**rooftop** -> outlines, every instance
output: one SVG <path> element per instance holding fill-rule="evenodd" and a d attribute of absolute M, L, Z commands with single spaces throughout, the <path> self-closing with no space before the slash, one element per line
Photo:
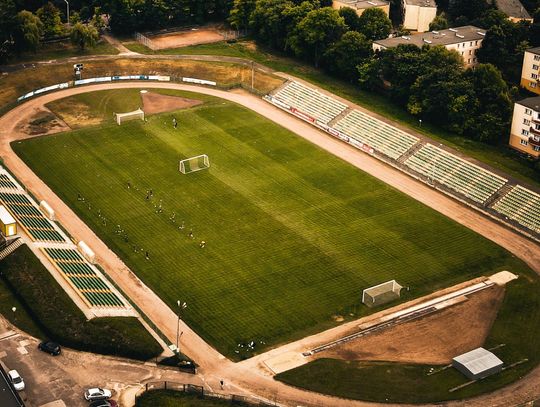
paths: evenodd
<path fill-rule="evenodd" d="M 502 365 L 503 363 L 497 356 L 487 350 L 483 348 L 478 348 L 471 351 L 453 358 L 453 360 L 459 363 L 464 366 L 473 374 L 478 374 L 494 367 Z"/>
<path fill-rule="evenodd" d="M 388 1 L 382 0 L 339 0 L 339 2 L 346 5 L 351 8 L 356 9 L 366 9 L 376 7 L 386 6 L 390 4 Z"/>
<path fill-rule="evenodd" d="M 386 48 L 396 47 L 401 44 L 412 44 L 421 47 L 424 45 L 444 45 L 444 46 L 468 41 L 481 40 L 485 38 L 486 31 L 477 27 L 468 25 L 470 26 L 465 26 L 436 31 L 421 33 L 408 36 L 404 36 L 374 41 L 375 44 L 378 44 Z"/>
<path fill-rule="evenodd" d="M 536 111 L 536 112 L 540 112 L 540 96 L 536 96 L 538 97 L 533 97 L 527 98 L 517 102 L 516 103 L 529 108 Z"/>
<path fill-rule="evenodd" d="M 437 6 L 435 1 L 433 0 L 404 0 L 404 3 L 408 5 L 411 5 L 423 7 L 429 7 L 436 8 Z"/>
<path fill-rule="evenodd" d="M 509 17 L 520 19 L 531 19 L 531 17 L 527 11 L 519 0 L 496 0 L 496 5 L 498 9 L 504 13 Z"/>
<path fill-rule="evenodd" d="M 526 50 L 526 52 L 527 52 L 535 54 L 540 55 L 540 47 L 534 47 L 536 48 L 531 48 Z"/>

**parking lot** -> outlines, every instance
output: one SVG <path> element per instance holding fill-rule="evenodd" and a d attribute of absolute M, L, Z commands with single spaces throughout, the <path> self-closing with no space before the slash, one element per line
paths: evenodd
<path fill-rule="evenodd" d="M 89 405 L 82 396 L 86 388 L 93 387 L 105 387 L 113 391 L 113 399 L 119 400 L 121 406 L 130 405 L 137 390 L 142 387 L 141 383 L 153 380 L 167 380 L 188 383 L 201 384 L 198 377 L 183 373 L 174 370 L 157 368 L 155 365 L 103 356 L 70 350 L 64 348 L 61 355 L 55 357 L 37 350 L 38 340 L 13 330 L 0 318 L 0 360 L 10 369 L 16 369 L 25 381 L 25 390 L 20 393 L 27 407 L 42 407 L 52 402 L 51 406 L 85 407 Z"/>

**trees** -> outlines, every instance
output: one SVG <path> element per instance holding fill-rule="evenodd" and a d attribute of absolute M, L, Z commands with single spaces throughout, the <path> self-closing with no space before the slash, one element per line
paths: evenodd
<path fill-rule="evenodd" d="M 70 37 L 71 42 L 76 46 L 83 52 L 87 47 L 93 47 L 97 42 L 99 38 L 99 34 L 97 29 L 91 24 L 85 24 L 78 22 L 71 28 Z"/>
<path fill-rule="evenodd" d="M 228 19 L 229 24 L 234 28 L 238 30 L 248 28 L 251 16 L 255 8 L 256 0 L 234 0 L 234 2 L 230 13 Z"/>
<path fill-rule="evenodd" d="M 324 65 L 329 72 L 336 74 L 352 83 L 358 76 L 358 71 L 357 66 L 363 64 L 372 54 L 372 49 L 371 42 L 362 34 L 355 31 L 347 31 L 335 44 L 331 45 L 324 55 Z"/>
<path fill-rule="evenodd" d="M 370 8 L 365 10 L 359 18 L 359 31 L 365 35 L 369 40 L 377 40 L 387 38 L 392 28 L 392 25 L 390 20 L 382 9 L 376 8 Z"/>
<path fill-rule="evenodd" d="M 250 20 L 250 26 L 256 39 L 266 44 L 278 49 L 284 49 L 285 41 L 287 33 L 286 27 L 287 21 L 284 11 L 295 6 L 292 2 L 285 0 L 258 0 Z"/>
<path fill-rule="evenodd" d="M 298 24 L 296 32 L 290 40 L 290 44 L 291 48 L 296 55 L 306 58 L 314 63 L 316 67 L 319 66 L 320 61 L 326 49 L 340 38 L 347 29 L 344 20 L 335 9 L 327 7 L 316 9 L 309 12 L 303 20 Z"/>
<path fill-rule="evenodd" d="M 44 5 L 44 6 L 37 10 L 36 14 L 39 18 L 43 24 L 43 31 L 46 38 L 54 37 L 62 34 L 63 28 L 60 15 L 60 11 L 50 1 Z"/>
<path fill-rule="evenodd" d="M 17 13 L 15 4 L 13 0 L 0 0 L 0 62 L 4 61 L 12 50 L 13 34 L 17 24 Z"/>
<path fill-rule="evenodd" d="M 28 11 L 24 10 L 17 14 L 17 27 L 14 32 L 14 36 L 18 51 L 35 51 L 39 45 L 43 34 L 43 24 L 39 18 L 39 17 Z"/>
<path fill-rule="evenodd" d="M 342 7 L 342 8 L 338 10 L 339 15 L 344 18 L 345 23 L 350 30 L 360 32 L 361 27 L 360 18 L 356 11 L 349 7 Z"/>
<path fill-rule="evenodd" d="M 445 29 L 449 28 L 448 20 L 447 19 L 446 15 L 443 11 L 442 13 L 436 16 L 434 20 L 430 23 L 429 28 L 430 31 L 436 31 Z"/>

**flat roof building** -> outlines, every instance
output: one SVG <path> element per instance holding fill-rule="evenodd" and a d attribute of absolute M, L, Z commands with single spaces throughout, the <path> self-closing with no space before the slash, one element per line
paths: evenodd
<path fill-rule="evenodd" d="M 453 358 L 452 363 L 453 367 L 460 371 L 471 380 L 478 380 L 499 372 L 500 372 L 503 366 L 503 362 L 495 355 L 491 352 L 483 348 L 478 348 L 471 351 Z"/>
<path fill-rule="evenodd" d="M 425 45 L 435 46 L 440 44 L 449 50 L 456 50 L 462 57 L 466 67 L 474 66 L 478 63 L 476 53 L 481 46 L 486 34 L 486 30 L 470 25 L 437 31 L 433 31 L 429 32 L 374 41 L 373 46 L 374 51 L 395 47 L 401 44 L 410 44 L 418 46 L 420 48 Z"/>
<path fill-rule="evenodd" d="M 388 17 L 389 15 L 390 4 L 388 1 L 382 0 L 334 0 L 332 6 L 332 7 L 338 10 L 345 7 L 348 7 L 352 9 L 360 16 L 366 9 L 373 8 L 379 8 L 383 10 Z"/>
<path fill-rule="evenodd" d="M 523 60 L 521 76 L 520 85 L 531 92 L 538 94 L 540 94 L 540 47 L 536 47 L 525 50 Z"/>
<path fill-rule="evenodd" d="M 508 16 L 508 17 L 512 22 L 527 21 L 533 22 L 532 18 L 519 0 L 496 0 L 495 3 L 497 8 L 501 11 Z"/>
<path fill-rule="evenodd" d="M 514 104 L 514 108 L 511 128 L 509 141 L 509 145 L 513 148 L 535 158 L 540 158 L 540 96 L 524 99 Z"/>
<path fill-rule="evenodd" d="M 419 32 L 424 32 L 429 30 L 429 26 L 436 16 L 437 6 L 434 0 L 402 0 L 403 27 L 409 30 L 413 30 Z"/>

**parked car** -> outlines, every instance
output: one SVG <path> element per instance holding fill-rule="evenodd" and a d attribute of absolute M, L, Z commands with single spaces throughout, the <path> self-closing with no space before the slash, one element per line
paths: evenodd
<path fill-rule="evenodd" d="M 118 403 L 114 400 L 96 400 L 98 401 L 94 401 L 89 404 L 89 407 L 118 407 Z"/>
<path fill-rule="evenodd" d="M 84 396 L 87 401 L 101 400 L 108 399 L 112 396 L 112 392 L 110 390 L 101 388 L 90 388 L 85 391 Z"/>
<path fill-rule="evenodd" d="M 17 371 L 18 370 L 12 370 L 7 373 L 10 379 L 10 380 L 14 387 L 17 391 L 21 391 L 25 389 L 25 384 L 22 378 Z"/>
<path fill-rule="evenodd" d="M 42 351 L 50 354 L 54 356 L 56 356 L 60 355 L 61 351 L 61 347 L 57 343 L 50 341 L 43 341 L 38 345 L 38 349 Z"/>

